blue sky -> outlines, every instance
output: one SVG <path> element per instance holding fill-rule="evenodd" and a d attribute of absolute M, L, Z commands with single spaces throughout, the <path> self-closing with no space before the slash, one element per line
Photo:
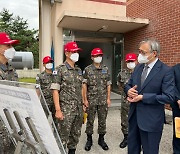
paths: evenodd
<path fill-rule="evenodd" d="M 39 28 L 39 15 L 38 0 L 0 0 L 0 10 L 1 12 L 3 8 L 4 8 L 8 9 L 10 12 L 11 13 L 15 14 L 13 15 L 18 15 L 24 19 L 27 20 L 30 29 L 34 28 L 37 29 Z"/>

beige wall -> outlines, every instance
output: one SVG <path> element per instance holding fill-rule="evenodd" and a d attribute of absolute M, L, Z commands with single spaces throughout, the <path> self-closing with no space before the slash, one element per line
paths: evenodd
<path fill-rule="evenodd" d="M 105 3 L 93 2 L 94 1 L 80 0 L 63 0 L 63 2 L 62 3 L 58 3 L 57 5 L 58 13 L 59 18 L 61 14 L 66 10 L 73 12 L 73 11 L 76 12 L 93 13 L 105 15 L 122 16 L 126 17 L 126 6 L 121 5 L 117 5 Z M 121 0 L 121 2 L 126 2 L 126 0 Z"/>

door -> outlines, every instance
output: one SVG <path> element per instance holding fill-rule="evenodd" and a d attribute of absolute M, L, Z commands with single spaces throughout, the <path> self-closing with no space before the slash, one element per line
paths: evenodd
<path fill-rule="evenodd" d="M 123 43 L 117 43 L 119 44 L 114 44 L 113 51 L 114 49 L 113 60 L 113 66 L 112 71 L 113 69 L 112 73 L 113 71 L 112 82 L 112 89 L 114 92 L 118 92 L 117 80 L 117 76 L 121 69 L 122 54 L 123 52 L 122 53 L 123 49 Z"/>

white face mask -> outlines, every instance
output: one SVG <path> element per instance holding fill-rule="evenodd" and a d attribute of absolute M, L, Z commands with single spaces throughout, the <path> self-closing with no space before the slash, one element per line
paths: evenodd
<path fill-rule="evenodd" d="M 16 50 L 12 47 L 10 48 L 5 50 L 4 55 L 8 60 L 10 60 L 14 58 Z"/>
<path fill-rule="evenodd" d="M 130 62 L 128 63 L 127 64 L 127 68 L 132 69 L 134 69 L 136 65 L 135 62 Z"/>
<path fill-rule="evenodd" d="M 53 68 L 53 63 L 49 63 L 45 65 L 46 69 L 50 69 L 49 70 Z"/>
<path fill-rule="evenodd" d="M 102 61 L 102 57 L 95 57 L 94 60 L 95 63 L 101 63 Z"/>
<path fill-rule="evenodd" d="M 71 54 L 70 58 L 73 62 L 77 62 L 79 59 L 79 54 L 78 53 L 75 53 Z"/>
<path fill-rule="evenodd" d="M 141 63 L 145 63 L 149 62 L 148 57 L 149 56 L 144 56 L 141 54 L 139 54 L 138 57 L 138 62 Z"/>

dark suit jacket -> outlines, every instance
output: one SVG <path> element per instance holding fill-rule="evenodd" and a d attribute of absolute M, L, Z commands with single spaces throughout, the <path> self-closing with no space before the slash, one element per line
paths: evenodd
<path fill-rule="evenodd" d="M 155 64 L 151 70 L 142 87 L 141 86 L 141 76 L 144 66 L 144 64 L 139 64 L 135 69 L 129 81 L 126 85 L 124 90 L 127 95 L 128 90 L 135 85 L 137 85 L 137 87 L 138 93 L 143 95 L 143 100 L 136 103 L 131 103 L 130 107 L 129 116 L 129 121 L 131 118 L 131 116 L 137 116 L 137 123 L 140 129 L 149 132 L 157 132 L 162 131 L 164 122 L 164 104 L 168 103 L 172 103 L 174 100 L 174 77 L 172 69 L 170 68 L 159 60 L 155 63 Z M 136 112 L 136 114 L 132 113 Z"/>
<path fill-rule="evenodd" d="M 179 106 L 178 105 L 177 100 L 180 100 L 180 63 L 178 64 L 173 67 L 175 79 L 175 101 L 172 105 L 172 107 L 175 111 L 176 109 L 179 110 Z"/>

